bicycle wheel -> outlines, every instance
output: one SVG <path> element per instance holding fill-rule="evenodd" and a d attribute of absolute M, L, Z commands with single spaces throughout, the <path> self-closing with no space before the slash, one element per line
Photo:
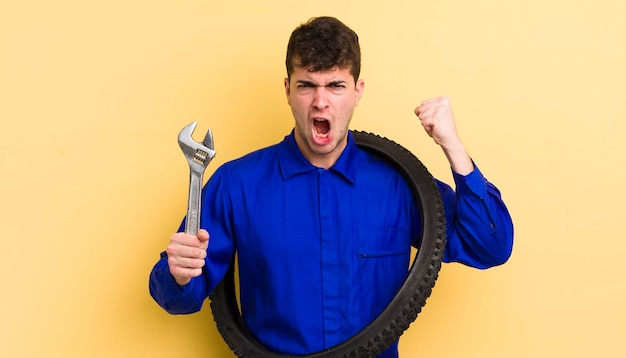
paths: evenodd
<path fill-rule="evenodd" d="M 420 208 L 423 229 L 417 252 L 406 279 L 396 295 L 379 316 L 357 334 L 342 343 L 323 351 L 297 356 L 305 358 L 357 357 L 374 357 L 386 349 L 397 340 L 417 317 L 432 291 L 440 269 L 446 240 L 444 207 L 438 189 L 432 176 L 421 162 L 410 152 L 395 142 L 371 133 L 357 131 L 353 131 L 354 139 L 360 148 L 386 159 L 396 166 L 404 175 Z M 247 328 L 241 316 L 236 295 L 233 263 L 222 281 L 216 288 L 210 297 L 212 311 L 218 330 L 231 349 L 239 358 L 281 358 L 293 356 L 281 354 L 270 350 L 257 341 Z"/>

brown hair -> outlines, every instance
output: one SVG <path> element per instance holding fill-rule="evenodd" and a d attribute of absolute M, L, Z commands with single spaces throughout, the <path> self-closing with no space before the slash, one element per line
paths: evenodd
<path fill-rule="evenodd" d="M 329 70 L 335 67 L 343 69 L 349 68 L 355 81 L 359 79 L 361 57 L 357 34 L 336 18 L 330 17 L 316 17 L 297 27 L 292 33 L 287 47 L 286 66 L 288 78 L 293 72 L 295 66 L 307 68 L 310 72 Z"/>

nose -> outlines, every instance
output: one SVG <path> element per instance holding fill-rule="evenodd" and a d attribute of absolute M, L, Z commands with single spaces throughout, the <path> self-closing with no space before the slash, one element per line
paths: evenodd
<path fill-rule="evenodd" d="M 313 101 L 313 107 L 319 110 L 325 109 L 328 105 L 328 96 L 326 87 L 322 86 L 317 86 L 315 90 Z"/>

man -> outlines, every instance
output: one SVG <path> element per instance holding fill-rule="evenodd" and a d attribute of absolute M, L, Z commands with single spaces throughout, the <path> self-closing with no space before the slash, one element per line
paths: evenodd
<path fill-rule="evenodd" d="M 322 17 L 313 19 L 295 29 L 290 38 L 286 57 L 287 77 L 284 82 L 287 99 L 295 120 L 295 129 L 282 141 L 219 167 L 204 188 L 201 231 L 196 235 L 174 234 L 166 251 L 151 273 L 150 293 L 167 312 L 178 314 L 195 312 L 223 277 L 234 251 L 238 252 L 242 316 L 255 337 L 268 348 L 281 353 L 298 355 L 320 351 L 345 341 L 371 322 L 389 303 L 406 277 L 411 246 L 421 233 L 419 210 L 408 185 L 400 173 L 389 164 L 358 148 L 348 128 L 364 89 L 364 82 L 360 78 L 360 51 L 357 35 L 337 19 Z M 444 262 L 456 261 L 477 268 L 486 268 L 504 263 L 511 254 L 513 230 L 511 219 L 497 189 L 484 178 L 466 151 L 457 133 L 449 99 L 442 97 L 424 101 L 415 111 L 426 131 L 442 149 L 451 166 L 457 191 L 438 181 L 446 212 L 448 242 L 444 255 Z M 398 357 L 397 341 L 379 357 Z"/>

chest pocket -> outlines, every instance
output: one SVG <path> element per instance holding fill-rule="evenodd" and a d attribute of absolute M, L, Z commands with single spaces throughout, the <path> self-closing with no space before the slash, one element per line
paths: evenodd
<path fill-rule="evenodd" d="M 367 229 L 360 229 L 358 233 L 358 247 L 357 251 L 359 259 L 369 259 L 380 258 L 390 256 L 405 256 L 410 254 L 411 247 L 410 230 L 407 228 L 382 228 L 376 229 L 369 228 Z"/>
<path fill-rule="evenodd" d="M 355 300 L 358 313 L 365 322 L 369 322 L 377 316 L 388 304 L 404 281 L 407 273 L 410 260 L 411 247 L 410 232 L 408 228 L 370 228 L 358 230 L 358 247 L 357 251 L 359 292 Z"/>

